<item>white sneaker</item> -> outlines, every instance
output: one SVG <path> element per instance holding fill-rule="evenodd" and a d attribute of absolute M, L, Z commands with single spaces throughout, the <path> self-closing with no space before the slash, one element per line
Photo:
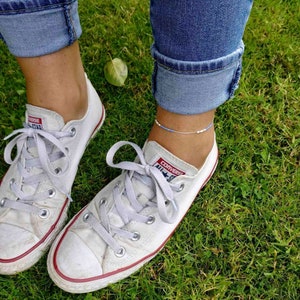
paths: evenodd
<path fill-rule="evenodd" d="M 4 155 L 5 161 L 11 165 L 1 182 L 0 191 L 0 274 L 14 274 L 27 269 L 37 262 L 47 249 L 50 244 L 61 229 L 67 217 L 67 209 L 69 205 L 71 188 L 76 174 L 79 162 L 90 139 L 102 126 L 105 116 L 105 110 L 98 96 L 91 83 L 87 79 L 88 93 L 88 109 L 86 114 L 82 119 L 71 121 L 64 125 L 63 117 L 52 111 L 27 104 L 26 121 L 25 128 L 14 131 L 8 138 L 15 136 L 6 147 Z M 17 151 L 15 158 L 11 160 L 11 152 L 16 145 Z"/>
<path fill-rule="evenodd" d="M 163 247 L 188 210 L 199 191 L 211 177 L 217 165 L 218 153 L 216 141 L 202 168 L 199 170 L 176 157 L 155 142 L 151 141 L 145 144 L 143 152 L 137 145 L 127 142 L 119 142 L 110 149 L 107 155 L 107 165 L 125 170 L 114 180 L 98 193 L 91 203 L 74 217 L 56 239 L 51 247 L 48 257 L 48 272 L 53 281 L 63 290 L 73 293 L 84 293 L 94 291 L 125 278 L 137 270 L 156 255 Z M 127 144 L 131 145 L 138 154 L 136 162 L 122 162 L 117 164 L 113 164 L 113 158 L 118 149 Z"/>

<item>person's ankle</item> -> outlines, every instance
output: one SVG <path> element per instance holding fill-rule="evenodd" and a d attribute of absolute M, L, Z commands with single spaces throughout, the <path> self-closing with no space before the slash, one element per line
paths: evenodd
<path fill-rule="evenodd" d="M 87 92 L 85 74 L 80 55 L 78 40 L 70 46 L 64 48 L 56 52 L 36 57 L 18 57 L 16 58 L 20 66 L 26 81 L 26 87 L 28 103 L 35 106 L 52 110 L 58 113 L 64 118 L 65 122 L 83 117 L 87 109 Z"/>
<path fill-rule="evenodd" d="M 153 127 L 149 136 L 148 141 L 155 141 L 167 150 L 173 154 L 180 159 L 194 166 L 199 169 L 201 168 L 210 152 L 213 146 L 214 142 L 214 132 L 213 127 L 206 133 L 201 136 L 176 136 L 171 133 L 162 133 L 160 129 Z"/>
<path fill-rule="evenodd" d="M 54 110 L 61 115 L 64 119 L 65 123 L 66 123 L 72 120 L 78 120 L 85 116 L 88 106 L 88 96 L 87 87 L 85 79 L 84 80 L 84 81 L 79 84 L 78 84 L 71 89 L 68 89 L 68 92 L 63 96 L 65 96 L 64 101 L 61 102 L 63 105 L 55 107 L 53 110 Z"/>
<path fill-rule="evenodd" d="M 42 99 L 40 96 L 42 93 L 39 91 L 37 94 L 33 93 L 32 94 L 30 89 L 27 90 L 28 103 L 33 105 L 54 111 L 62 116 L 65 122 L 66 123 L 72 120 L 77 120 L 82 118 L 86 113 L 88 105 L 88 99 L 87 86 L 86 81 L 84 76 L 83 79 L 79 81 L 70 81 L 59 87 L 51 89 L 46 90 Z M 51 90 L 53 91 L 50 95 L 46 92 Z"/>
<path fill-rule="evenodd" d="M 189 116 L 179 115 L 165 111 L 165 110 L 159 107 L 158 108 L 157 118 L 160 122 L 155 122 L 148 138 L 149 141 L 155 141 L 176 156 L 186 162 L 200 169 L 204 163 L 212 148 L 214 143 L 215 137 L 213 122 L 215 110 L 202 114 Z"/>

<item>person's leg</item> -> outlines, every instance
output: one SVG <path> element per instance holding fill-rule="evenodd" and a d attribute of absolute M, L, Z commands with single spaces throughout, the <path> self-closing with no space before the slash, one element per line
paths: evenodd
<path fill-rule="evenodd" d="M 3 0 L 0 4 L 0 32 L 11 53 L 16 56 L 18 62 L 24 75 L 26 81 L 27 103 L 55 111 L 63 116 L 65 122 L 75 119 L 79 119 L 85 114 L 87 107 L 87 97 L 85 77 L 80 55 L 79 48 L 77 40 L 81 34 L 81 29 L 77 9 L 77 2 L 73 0 L 62 0 L 54 2 L 50 0 L 40 0 L 33 3 L 26 3 L 17 0 L 12 2 Z"/>
<path fill-rule="evenodd" d="M 4 40 L 12 54 L 17 58 L 25 78 L 28 101 L 26 111 L 24 128 L 15 131 L 7 138 L 13 138 L 5 148 L 4 159 L 10 166 L 0 184 L 0 274 L 15 274 L 33 266 L 45 252 L 63 225 L 67 217 L 67 211 L 71 198 L 70 193 L 80 160 L 90 139 L 102 125 L 104 118 L 104 109 L 96 92 L 84 73 L 77 40 L 81 32 L 77 10 L 77 2 L 72 0 L 9 1 L 0 2 L 0 35 Z M 11 157 L 15 146 L 17 149 L 15 158 Z"/>
<path fill-rule="evenodd" d="M 65 122 L 76 119 L 80 119 L 85 115 L 87 108 L 87 89 L 85 75 L 80 56 L 79 47 L 77 40 L 73 44 L 53 53 L 36 57 L 17 57 L 17 60 L 20 65 L 26 81 L 27 100 L 29 104 L 48 109 L 54 111 L 63 116 Z"/>
<path fill-rule="evenodd" d="M 182 219 L 200 190 L 210 178 L 215 170 L 218 158 L 218 152 L 212 124 L 215 109 L 233 95 L 238 80 L 243 49 L 241 39 L 251 4 L 248 0 L 207 1 L 201 0 L 187 1 L 163 0 L 152 0 L 151 16 L 155 41 L 152 52 L 156 62 L 153 80 L 154 95 L 158 102 L 157 119 L 143 150 L 133 143 L 120 142 L 111 147 L 107 155 L 107 164 L 125 171 L 99 192 L 89 205 L 75 216 L 56 239 L 48 255 L 48 271 L 50 276 L 57 285 L 68 292 L 81 293 L 97 290 L 127 277 L 156 255 L 160 251 Z M 114 163 L 114 155 L 123 145 L 131 145 L 139 157 L 133 162 Z"/>
<path fill-rule="evenodd" d="M 211 150 L 214 143 L 214 126 L 210 126 L 214 119 L 215 109 L 201 114 L 189 115 L 178 114 L 168 111 L 158 105 L 157 110 L 156 120 L 166 128 L 182 132 L 195 132 L 198 130 L 202 130 L 209 127 L 209 129 L 202 133 L 196 134 L 183 134 L 170 131 L 165 129 L 161 126 L 159 126 L 155 123 L 150 133 L 148 140 L 155 141 L 175 155 L 184 161 L 200 169 Z"/>
<path fill-rule="evenodd" d="M 151 17 L 154 39 L 152 53 L 156 61 L 155 71 L 153 75 L 153 87 L 154 97 L 158 100 L 157 119 L 166 127 L 180 131 L 194 131 L 205 127 L 213 121 L 215 110 L 218 106 L 231 97 L 235 88 L 240 75 L 241 56 L 243 51 L 242 37 L 251 6 L 251 1 L 230 0 L 216 1 L 194 1 L 191 5 L 191 1 L 160 1 L 152 0 L 151 5 Z M 210 151 L 214 140 L 214 127 L 202 134 L 187 135 L 170 132 L 154 124 L 148 140 L 155 140 L 177 156 L 199 168 Z"/>

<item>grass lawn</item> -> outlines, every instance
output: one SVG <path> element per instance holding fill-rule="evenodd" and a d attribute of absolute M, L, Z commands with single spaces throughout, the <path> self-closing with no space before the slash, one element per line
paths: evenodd
<path fill-rule="evenodd" d="M 194 204 L 172 238 L 158 256 L 131 277 L 97 292 L 79 295 L 68 294 L 56 287 L 48 277 L 46 267 L 46 257 L 28 271 L 14 276 L 0 276 L 0 299 L 83 299 L 87 300 L 106 299 L 231 299 L 300 299 L 300 114 L 300 0 L 279 1 L 275 0 L 256 0 L 244 37 L 246 48 L 244 59 L 243 75 L 234 99 L 219 108 L 216 121 L 216 129 L 220 152 L 220 163 L 214 176 L 200 193 Z M 107 169 L 105 161 L 106 152 L 117 140 L 129 140 L 141 145 L 147 137 L 155 112 L 155 103 L 151 94 L 152 60 L 149 51 L 152 40 L 151 30 L 148 18 L 148 0 L 119 1 L 79 0 L 83 33 L 80 43 L 86 71 L 106 106 L 107 118 L 104 127 L 89 146 L 81 162 L 72 193 L 74 201 L 71 206 L 70 217 L 93 198 L 100 189 L 118 174 L 117 170 Z M 14 59 L 1 42 L 0 47 L 0 116 L 1 157 L 0 164 L 1 177 L 5 174 L 7 167 L 2 157 L 6 143 L 2 139 L 14 129 L 22 126 L 26 98 L 23 78 Z M 120 88 L 109 85 L 104 78 L 103 67 L 110 57 L 119 57 L 126 61 L 129 69 L 129 76 L 124 87 Z M 125 152 L 122 157 L 133 160 L 134 152 Z"/>

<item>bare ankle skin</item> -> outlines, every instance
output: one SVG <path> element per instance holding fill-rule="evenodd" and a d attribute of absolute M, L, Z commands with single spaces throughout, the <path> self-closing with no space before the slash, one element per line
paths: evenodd
<path fill-rule="evenodd" d="M 150 133 L 148 140 L 157 142 L 176 156 L 199 169 L 200 169 L 212 148 L 214 141 L 214 128 L 213 126 L 205 132 L 198 134 L 190 134 L 186 135 L 178 133 L 170 132 L 154 124 Z M 184 132 L 191 131 L 195 131 L 206 128 L 214 120 L 215 110 L 210 111 L 202 114 L 192 115 L 181 115 L 169 112 L 158 106 L 156 119 L 162 124 L 167 127 L 175 130 Z"/>
<path fill-rule="evenodd" d="M 38 57 L 17 57 L 18 62 L 24 75 L 26 82 L 27 99 L 29 104 L 52 110 L 63 116 L 65 122 L 76 119 L 80 119 L 85 115 L 87 108 L 87 92 L 85 76 L 80 56 L 78 41 L 73 44 L 59 51 L 54 53 Z"/>

